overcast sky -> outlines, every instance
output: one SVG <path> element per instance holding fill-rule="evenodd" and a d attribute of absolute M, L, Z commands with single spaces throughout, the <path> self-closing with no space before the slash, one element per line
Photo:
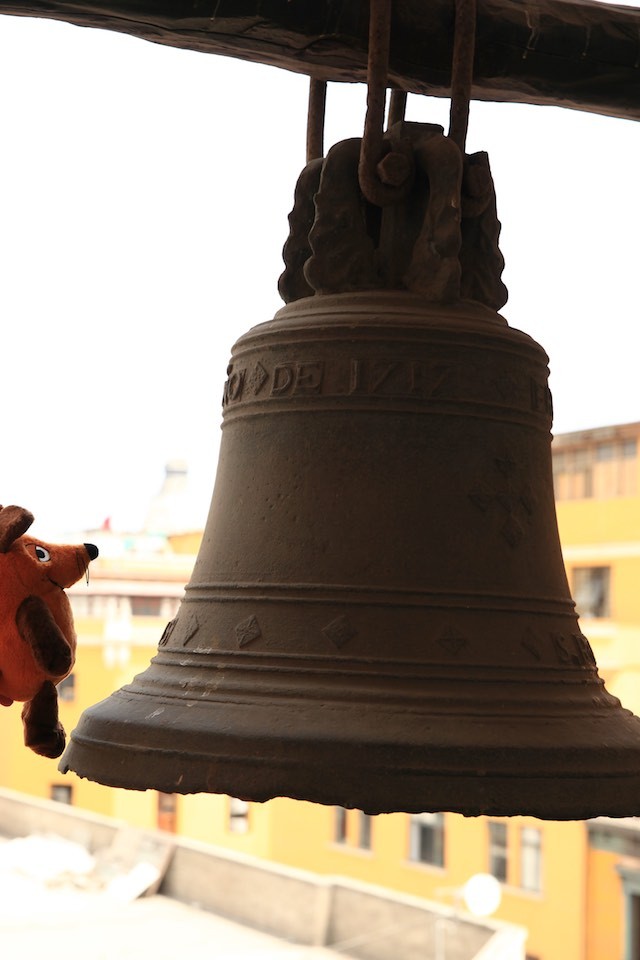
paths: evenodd
<path fill-rule="evenodd" d="M 0 187 L 0 308 L 2 319 L 2 503 L 22 503 L 35 513 L 39 535 L 95 525 L 110 515 L 117 526 L 138 527 L 170 458 L 186 457 L 206 514 L 219 442 L 220 400 L 230 348 L 246 329 L 271 317 L 281 304 L 276 287 L 295 182 L 304 163 L 307 78 L 273 68 L 167 48 L 125 36 L 41 20 L 0 17 Z M 555 108 L 473 103 L 467 151 L 488 150 L 496 186 L 510 300 L 502 311 L 511 325 L 532 335 L 550 353 L 556 433 L 640 419 L 639 185 L 640 124 Z M 361 85 L 332 85 L 329 90 L 326 144 L 362 133 L 365 91 Z M 406 118 L 447 124 L 448 101 L 410 97 Z"/>

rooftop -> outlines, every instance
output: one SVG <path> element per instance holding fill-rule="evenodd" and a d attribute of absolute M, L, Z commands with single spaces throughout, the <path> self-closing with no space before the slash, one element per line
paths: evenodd
<path fill-rule="evenodd" d="M 322 876 L 187 840 L 162 831 L 145 831 L 75 808 L 0 788 L 0 823 L 6 839 L 0 838 L 0 943 L 6 956 L 40 956 L 39 948 L 46 948 L 46 960 L 138 960 L 147 950 L 155 960 L 212 960 L 335 960 L 346 955 L 374 960 L 428 960 L 438 940 L 446 939 L 448 960 L 496 960 L 504 956 L 525 958 L 526 929 L 341 877 Z"/>

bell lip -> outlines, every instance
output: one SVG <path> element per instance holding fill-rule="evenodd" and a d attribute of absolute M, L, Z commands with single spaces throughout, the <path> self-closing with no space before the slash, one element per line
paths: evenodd
<path fill-rule="evenodd" d="M 186 773 L 181 771 L 178 755 L 167 756 L 158 764 L 152 783 L 139 769 L 148 747 L 116 758 L 112 747 L 75 741 L 65 751 L 58 768 L 64 775 L 71 772 L 82 778 L 111 787 L 140 791 L 153 790 L 184 795 L 203 793 L 228 795 L 253 802 L 263 802 L 281 797 L 324 805 L 359 809 L 371 815 L 398 812 L 410 813 L 450 812 L 468 816 L 530 816 L 545 820 L 584 820 L 600 817 L 636 817 L 640 815 L 640 774 L 565 778 L 520 778 L 472 775 L 407 777 L 393 773 L 393 799 L 389 799 L 389 774 L 368 775 L 368 771 L 335 765 L 333 773 L 341 788 L 329 787 L 325 776 L 319 785 L 315 778 L 301 775 L 299 764 L 292 764 L 285 772 L 289 781 L 286 789 L 282 787 L 283 773 L 271 763 L 262 765 L 257 773 L 245 764 L 210 762 L 197 766 L 189 759 Z"/>
<path fill-rule="evenodd" d="M 235 718 L 228 715 L 229 705 L 220 708 L 217 724 L 207 723 L 206 736 L 196 743 L 190 730 L 180 729 L 177 721 L 162 716 L 161 699 L 134 695 L 122 690 L 84 712 L 57 769 L 112 787 L 183 794 L 202 793 L 226 794 L 259 803 L 280 796 L 328 805 L 359 808 L 369 813 L 450 811 L 468 816 L 529 816 L 553 820 L 582 820 L 599 816 L 620 817 L 640 815 L 640 720 L 620 706 L 591 722 L 587 717 L 579 725 L 554 721 L 555 738 L 536 730 L 547 746 L 522 742 L 480 747 L 477 742 L 437 748 L 427 742 L 406 748 L 389 743 L 367 744 L 351 739 L 346 726 L 341 740 L 303 736 L 296 740 L 295 704 L 282 728 L 294 731 L 282 738 L 264 735 L 272 727 L 261 708 L 235 703 L 231 712 L 245 719 L 245 730 L 229 736 Z M 250 743 L 246 735 L 248 711 L 255 739 Z M 189 722 L 198 725 L 193 716 L 199 704 L 189 702 Z M 138 720 L 124 715 L 132 703 Z M 511 741 L 517 740 L 509 723 Z M 147 726 L 139 737 L 143 718 Z M 565 734 L 573 728 L 575 739 Z"/>

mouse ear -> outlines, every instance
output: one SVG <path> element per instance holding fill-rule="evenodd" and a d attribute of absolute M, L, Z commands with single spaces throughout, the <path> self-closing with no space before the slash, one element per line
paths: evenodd
<path fill-rule="evenodd" d="M 24 534 L 33 522 L 34 518 L 32 514 L 24 508 L 12 505 L 5 507 L 0 507 L 0 553 L 6 553 L 17 539 Z"/>

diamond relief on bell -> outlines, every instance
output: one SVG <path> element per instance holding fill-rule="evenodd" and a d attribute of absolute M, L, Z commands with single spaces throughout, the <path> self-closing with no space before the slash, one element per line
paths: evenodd
<path fill-rule="evenodd" d="M 357 632 L 347 617 L 343 615 L 333 620 L 322 629 L 323 634 L 339 649 L 346 645 L 357 633 Z"/>
<path fill-rule="evenodd" d="M 525 649 L 536 662 L 540 662 L 542 658 L 540 638 L 529 627 L 525 632 L 521 642 L 522 649 Z"/>
<path fill-rule="evenodd" d="M 239 647 L 244 647 L 257 640 L 262 638 L 262 631 L 259 623 L 256 617 L 252 615 L 236 625 L 235 632 Z"/>
<path fill-rule="evenodd" d="M 175 618 L 168 622 L 165 627 L 158 644 L 159 647 L 163 647 L 167 645 L 169 639 L 174 629 L 177 622 L 177 618 Z"/>
<path fill-rule="evenodd" d="M 262 364 L 258 361 L 254 366 L 251 372 L 247 378 L 247 384 L 255 396 L 260 392 L 268 380 L 269 378 L 269 374 Z"/>
<path fill-rule="evenodd" d="M 503 372 L 493 380 L 493 385 L 500 399 L 507 404 L 512 405 L 521 398 L 523 391 L 522 382 L 509 372 Z"/>
<path fill-rule="evenodd" d="M 462 649 L 468 645 L 468 639 L 461 635 L 461 631 L 459 631 L 449 624 L 438 639 L 438 644 L 442 647 L 449 653 L 454 656 L 458 656 Z"/>
<path fill-rule="evenodd" d="M 195 635 L 199 631 L 200 623 L 197 616 L 194 612 L 190 611 L 187 613 L 179 613 L 177 617 L 170 621 L 165 628 L 158 644 L 159 648 L 167 646 L 170 639 L 173 639 L 172 646 L 180 645 L 184 647 Z"/>
<path fill-rule="evenodd" d="M 511 547 L 516 548 L 524 539 L 527 529 L 526 525 L 533 518 L 535 502 L 531 487 L 527 481 L 518 478 L 519 469 L 517 464 L 508 456 L 493 457 L 494 470 L 498 473 L 491 490 L 487 487 L 474 489 L 468 495 L 469 500 L 483 513 L 501 515 L 500 533 Z"/>

